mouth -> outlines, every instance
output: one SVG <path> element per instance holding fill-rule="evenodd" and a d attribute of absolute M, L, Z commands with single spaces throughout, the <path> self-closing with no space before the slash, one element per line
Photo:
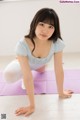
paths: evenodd
<path fill-rule="evenodd" d="M 41 34 L 39 34 L 43 37 L 47 37 L 47 35 Z"/>

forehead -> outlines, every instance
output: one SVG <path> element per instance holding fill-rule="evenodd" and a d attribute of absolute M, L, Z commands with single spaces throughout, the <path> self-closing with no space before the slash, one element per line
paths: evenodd
<path fill-rule="evenodd" d="M 43 22 L 50 25 L 54 25 L 54 21 L 55 20 L 51 19 L 47 18 L 49 19 L 44 19 L 39 22 Z"/>

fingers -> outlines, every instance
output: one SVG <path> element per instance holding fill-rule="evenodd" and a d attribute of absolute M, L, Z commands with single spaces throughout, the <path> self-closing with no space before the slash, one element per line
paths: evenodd
<path fill-rule="evenodd" d="M 65 90 L 65 92 L 68 92 L 66 93 L 71 94 L 75 93 L 71 90 Z"/>
<path fill-rule="evenodd" d="M 32 109 L 29 109 L 25 114 L 25 116 L 31 115 L 34 111 L 33 107 Z"/>
<path fill-rule="evenodd" d="M 62 99 L 71 98 L 72 95 L 70 94 L 66 95 L 62 95 L 58 97 Z"/>
<path fill-rule="evenodd" d="M 33 113 L 32 111 L 27 111 L 27 114 L 26 112 L 25 117 Z"/>
<path fill-rule="evenodd" d="M 18 109 L 14 112 L 17 112 L 25 108 L 23 107 L 22 107 Z"/>
<path fill-rule="evenodd" d="M 16 113 L 17 116 L 20 115 L 24 114 L 24 112 L 25 111 L 21 110 L 17 112 Z"/>
<path fill-rule="evenodd" d="M 17 116 L 20 115 L 25 114 L 23 115 L 27 116 L 33 113 L 34 111 L 34 109 L 29 107 L 24 107 L 17 109 L 15 112 L 15 113 Z"/>
<path fill-rule="evenodd" d="M 34 112 L 28 111 L 26 111 L 26 115 L 24 111 L 19 111 L 15 114 L 18 116 L 24 114 L 25 116 L 25 117 L 33 113 Z"/>
<path fill-rule="evenodd" d="M 69 98 L 73 95 L 66 95 L 65 98 Z"/>
<path fill-rule="evenodd" d="M 69 94 L 73 94 L 74 92 L 72 90 L 68 90 Z"/>
<path fill-rule="evenodd" d="M 24 108 L 24 107 L 17 109 L 15 112 L 16 115 L 20 115 L 25 113 Z"/>
<path fill-rule="evenodd" d="M 17 116 L 20 115 L 24 114 L 22 113 L 24 112 L 20 111 L 16 113 Z"/>

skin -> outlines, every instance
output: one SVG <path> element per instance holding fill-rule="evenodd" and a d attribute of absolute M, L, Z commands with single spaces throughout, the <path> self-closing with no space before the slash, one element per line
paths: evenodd
<path fill-rule="evenodd" d="M 29 101 L 29 105 L 24 107 L 18 108 L 15 112 L 16 115 L 23 115 L 27 116 L 31 114 L 35 111 L 35 107 L 34 92 L 33 78 L 30 67 L 28 62 L 28 58 L 24 56 L 18 56 L 18 59 L 22 69 L 24 84 L 26 89 L 28 93 Z M 40 21 L 36 28 L 35 32 L 36 36 L 34 39 L 34 40 L 36 47 L 33 53 L 34 56 L 36 57 L 40 56 L 41 57 L 46 57 L 49 53 L 52 41 L 48 41 L 48 39 L 51 37 L 55 30 L 54 26 L 41 22 Z M 73 95 L 70 94 L 74 93 L 70 90 L 63 90 L 64 73 L 63 71 L 62 60 L 63 52 L 61 51 L 62 52 L 55 53 L 54 56 L 54 65 L 56 80 L 57 86 L 59 97 L 63 99 L 65 98 L 69 98 Z M 30 48 L 31 51 L 33 49 L 33 45 L 31 41 L 28 38 L 26 41 Z M 45 70 L 45 66 L 42 67 L 42 68 L 35 70 L 39 72 L 44 72 Z M 45 44 L 45 48 L 44 46 Z"/>

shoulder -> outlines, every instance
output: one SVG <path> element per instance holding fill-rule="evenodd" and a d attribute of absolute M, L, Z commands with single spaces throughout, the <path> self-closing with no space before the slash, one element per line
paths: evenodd
<path fill-rule="evenodd" d="M 28 38 L 24 38 L 24 37 L 20 39 L 17 43 L 18 46 L 21 46 L 27 48 L 25 49 L 29 48 L 28 49 L 30 48 L 32 44 L 31 45 L 31 40 Z"/>
<path fill-rule="evenodd" d="M 25 41 L 24 37 L 18 40 L 16 45 L 25 45 Z"/>
<path fill-rule="evenodd" d="M 26 43 L 25 44 L 25 40 L 26 39 L 22 38 L 17 42 L 15 49 L 15 51 L 18 55 L 22 55 L 26 56 L 28 51 L 28 47 Z"/>
<path fill-rule="evenodd" d="M 65 45 L 64 41 L 59 38 L 58 38 L 56 42 L 54 44 L 54 51 L 55 53 L 63 50 L 65 46 Z"/>
<path fill-rule="evenodd" d="M 62 39 L 58 38 L 56 42 L 54 43 L 55 45 L 64 44 L 64 41 Z"/>

